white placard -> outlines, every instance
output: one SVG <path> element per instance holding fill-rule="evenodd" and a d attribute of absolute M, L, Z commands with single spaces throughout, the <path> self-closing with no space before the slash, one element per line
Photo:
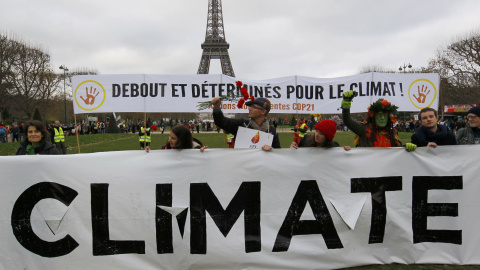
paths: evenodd
<path fill-rule="evenodd" d="M 236 135 L 235 136 L 236 140 L 235 141 L 235 149 L 249 148 L 252 149 L 261 149 L 265 145 L 271 146 L 273 141 L 274 135 L 262 131 L 241 127 L 239 127 Z"/>

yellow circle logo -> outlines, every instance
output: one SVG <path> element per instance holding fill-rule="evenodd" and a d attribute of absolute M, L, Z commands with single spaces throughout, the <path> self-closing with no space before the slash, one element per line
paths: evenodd
<path fill-rule="evenodd" d="M 79 84 L 75 90 L 74 95 L 75 101 L 78 107 L 84 110 L 89 111 L 93 111 L 97 109 L 102 106 L 105 100 L 106 96 L 106 92 L 104 88 L 101 84 L 96 81 L 92 80 L 88 80 Z"/>
<path fill-rule="evenodd" d="M 410 100 L 414 106 L 420 109 L 426 108 L 431 106 L 436 99 L 437 95 L 437 90 L 434 84 L 430 80 L 424 79 L 418 79 L 413 82 L 409 87 L 408 93 Z"/>

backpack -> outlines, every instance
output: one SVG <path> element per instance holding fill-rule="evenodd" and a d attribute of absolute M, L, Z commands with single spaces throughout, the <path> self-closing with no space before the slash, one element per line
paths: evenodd
<path fill-rule="evenodd" d="M 2 137 L 6 136 L 6 129 L 4 127 L 0 127 L 0 137 Z"/>

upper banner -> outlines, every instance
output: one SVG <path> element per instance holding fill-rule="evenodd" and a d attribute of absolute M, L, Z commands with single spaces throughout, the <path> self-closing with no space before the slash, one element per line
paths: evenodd
<path fill-rule="evenodd" d="M 72 77 L 74 114 L 87 113 L 120 112 L 199 112 L 198 103 L 208 101 L 217 96 L 226 96 L 230 94 L 240 95 L 235 83 L 238 79 L 242 81 L 251 95 L 270 99 L 272 106 L 270 113 L 329 114 L 341 113 L 340 107 L 343 92 L 350 90 L 357 91 L 359 96 L 355 98 L 351 108 L 351 112 L 366 112 L 369 105 L 380 98 L 386 99 L 399 107 L 399 111 L 418 111 L 425 107 L 432 107 L 437 109 L 439 97 L 439 75 L 432 73 L 372 73 L 328 79 L 295 76 L 264 80 L 243 80 L 223 75 L 149 75 L 145 74 L 133 75 L 84 75 Z M 247 106 L 238 109 L 235 102 L 224 102 L 222 106 L 223 111 L 227 113 L 246 113 Z M 210 107 L 205 111 L 211 111 Z"/>
<path fill-rule="evenodd" d="M 169 150 L 112 152 L 59 156 L 24 156 L 0 157 L 0 269 L 100 269 L 104 270 L 136 269 L 334 269 L 370 264 L 480 264 L 480 210 L 478 153 L 480 146 L 442 146 L 435 148 L 420 147 L 410 154 L 403 148 L 356 148 L 345 152 L 343 148 L 321 149 L 314 148 L 276 149 L 270 152 L 253 149 L 208 149 L 202 153 L 197 149 L 177 151 Z"/>

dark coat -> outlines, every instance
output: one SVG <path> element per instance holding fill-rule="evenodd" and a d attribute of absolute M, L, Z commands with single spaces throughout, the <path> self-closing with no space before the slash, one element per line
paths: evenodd
<path fill-rule="evenodd" d="M 454 135 L 448 132 L 447 128 L 442 125 L 437 125 L 437 131 L 435 134 L 424 127 L 419 127 L 411 137 L 411 142 L 416 145 L 420 147 L 427 146 L 429 142 L 433 142 L 439 145 L 456 145 L 456 139 Z"/>
<path fill-rule="evenodd" d="M 35 148 L 35 153 L 41 155 L 58 155 L 60 154 L 55 145 L 49 143 L 45 141 Z M 15 155 L 24 155 L 28 154 L 26 148 L 28 143 L 24 142 L 22 142 Z"/>
<path fill-rule="evenodd" d="M 236 135 L 239 127 L 243 127 L 247 128 L 248 125 L 250 121 L 242 118 L 240 119 L 232 119 L 224 117 L 222 110 L 213 110 L 213 116 L 215 124 L 220 128 L 224 130 L 228 133 L 235 135 L 234 141 L 236 139 Z M 281 148 L 278 134 L 273 126 L 269 126 L 269 133 L 275 136 L 274 137 L 272 143 L 272 148 Z M 248 128 L 251 128 L 250 125 Z"/>
<path fill-rule="evenodd" d="M 301 140 L 298 145 L 298 147 L 316 147 L 314 146 L 309 146 L 309 140 L 315 139 L 310 137 L 315 135 L 306 134 Z M 340 147 L 339 143 L 335 141 L 333 141 L 333 146 L 331 147 Z"/>
<path fill-rule="evenodd" d="M 193 139 L 193 148 L 191 149 L 199 149 L 203 147 L 203 143 L 199 140 L 195 138 L 191 138 Z M 162 149 L 175 149 L 173 148 L 172 148 L 168 142 L 167 141 L 167 145 L 166 143 L 165 145 L 160 148 Z"/>

